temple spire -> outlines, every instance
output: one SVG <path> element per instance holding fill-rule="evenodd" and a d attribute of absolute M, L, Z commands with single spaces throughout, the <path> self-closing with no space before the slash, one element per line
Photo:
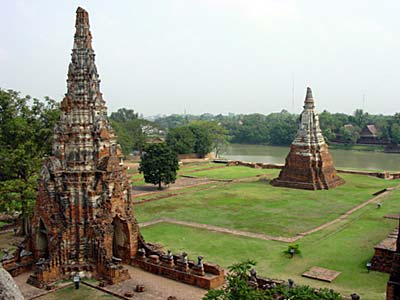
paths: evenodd
<path fill-rule="evenodd" d="M 91 42 L 92 38 L 90 30 L 89 17 L 88 12 L 79 6 L 76 12 L 76 19 L 75 26 L 76 30 L 74 38 L 74 49 L 83 49 L 87 48 L 88 49 L 92 49 Z"/>
<path fill-rule="evenodd" d="M 314 101 L 311 88 L 309 87 L 307 87 L 307 91 L 305 100 L 304 104 L 304 108 L 307 109 L 312 109 L 316 106 L 314 106 Z"/>

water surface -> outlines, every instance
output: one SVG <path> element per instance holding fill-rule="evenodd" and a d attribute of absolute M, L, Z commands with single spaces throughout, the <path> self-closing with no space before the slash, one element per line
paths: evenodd
<path fill-rule="evenodd" d="M 383 170 L 400 171 L 400 154 L 396 154 L 379 152 L 345 150 L 329 149 L 334 161 L 336 168 L 358 169 L 379 170 Z M 235 144 L 230 144 L 222 156 L 227 159 L 234 160 L 240 160 L 250 162 L 275 163 L 283 164 L 289 151 L 289 147 L 255 145 Z"/>

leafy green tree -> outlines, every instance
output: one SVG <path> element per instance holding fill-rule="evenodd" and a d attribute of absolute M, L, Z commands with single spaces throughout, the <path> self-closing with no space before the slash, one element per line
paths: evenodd
<path fill-rule="evenodd" d="M 229 267 L 229 272 L 227 276 L 227 284 L 221 289 L 216 290 L 212 289 L 203 297 L 203 300 L 269 300 L 288 299 L 311 300 L 342 300 L 343 298 L 340 294 L 330 289 L 316 289 L 308 286 L 296 285 L 290 288 L 284 284 L 264 290 L 256 289 L 249 284 L 250 275 L 249 274 L 251 269 L 255 266 L 255 261 L 248 260 Z"/>
<path fill-rule="evenodd" d="M 168 134 L 166 141 L 177 153 L 181 154 L 196 153 L 203 157 L 207 154 L 214 150 L 217 156 L 228 143 L 228 132 L 224 127 L 213 121 L 197 120 L 187 125 L 171 129 Z M 200 117 L 207 117 L 206 113 Z"/>
<path fill-rule="evenodd" d="M 150 127 L 158 128 L 158 125 L 156 125 L 152 122 L 139 118 L 138 113 L 136 113 L 131 109 L 122 108 L 115 112 L 111 113 L 110 118 L 109 118 L 112 126 L 116 133 L 118 141 L 121 146 L 122 150 L 125 155 L 129 155 L 132 151 L 136 150 L 140 152 L 142 151 L 146 143 L 147 135 L 143 130 L 143 127 L 147 126 Z"/>
<path fill-rule="evenodd" d="M 228 134 L 228 130 L 215 121 L 196 121 L 191 124 L 198 124 L 198 126 L 203 126 L 207 132 L 210 136 L 211 142 L 211 147 L 214 152 L 216 157 L 219 157 L 220 154 L 225 148 L 229 143 L 230 138 Z"/>
<path fill-rule="evenodd" d="M 195 137 L 192 131 L 189 127 L 185 126 L 181 127 L 178 127 L 170 130 L 167 135 L 166 139 L 166 143 L 177 153 L 179 154 L 183 154 L 194 153 L 195 151 L 195 144 L 196 142 Z"/>
<path fill-rule="evenodd" d="M 189 127 L 192 131 L 195 137 L 195 152 L 200 154 L 204 156 L 214 150 L 217 157 L 220 153 L 228 143 L 229 138 L 228 134 L 228 130 L 220 124 L 215 121 L 203 120 L 198 121 L 194 121 L 190 123 Z M 206 114 L 199 116 L 204 119 L 206 115 L 208 120 L 212 118 Z"/>
<path fill-rule="evenodd" d="M 344 142 L 349 145 L 354 145 L 360 137 L 360 134 L 361 130 L 359 127 L 355 126 L 350 126 L 352 127 L 343 127 L 340 129 L 340 133 Z"/>
<path fill-rule="evenodd" d="M 367 125 L 368 121 L 368 117 L 369 117 L 368 113 L 363 113 L 365 112 L 361 109 L 356 109 L 353 116 L 354 124 L 360 128 L 362 128 Z"/>
<path fill-rule="evenodd" d="M 263 292 L 255 289 L 248 285 L 248 281 L 249 277 L 248 272 L 254 267 L 256 263 L 252 260 L 249 260 L 233 265 L 229 267 L 229 272 L 226 278 L 228 283 L 227 286 L 222 289 L 215 290 L 211 290 L 204 296 L 203 300 L 235 300 L 239 299 L 244 300 L 258 300 L 267 299 Z"/>
<path fill-rule="evenodd" d="M 179 168 L 179 164 L 178 160 L 177 155 L 167 144 L 163 143 L 156 144 L 150 144 L 146 146 L 144 151 L 142 154 L 140 163 L 139 172 L 144 174 L 144 178 L 146 183 L 151 183 L 158 186 L 161 191 L 162 183 L 167 184 L 174 183 L 176 179 L 177 171 Z"/>
<path fill-rule="evenodd" d="M 25 235 L 29 230 L 29 217 L 36 197 L 37 175 L 42 163 L 42 158 L 47 154 L 51 154 L 51 149 L 54 125 L 59 118 L 59 111 L 58 106 L 55 101 L 45 97 L 44 103 L 36 99 L 32 99 L 28 96 L 20 97 L 19 93 L 11 90 L 6 90 L 0 89 L 0 211 L 20 211 L 22 214 L 22 231 Z"/>
<path fill-rule="evenodd" d="M 203 157 L 212 151 L 212 139 L 211 132 L 209 132 L 207 127 L 204 122 L 199 122 L 201 123 L 190 123 L 189 128 L 192 132 L 195 140 L 194 149 L 194 153 L 196 153 Z"/>
<path fill-rule="evenodd" d="M 391 136 L 391 142 L 398 145 L 400 142 L 400 125 L 397 123 L 393 123 L 390 128 Z"/>

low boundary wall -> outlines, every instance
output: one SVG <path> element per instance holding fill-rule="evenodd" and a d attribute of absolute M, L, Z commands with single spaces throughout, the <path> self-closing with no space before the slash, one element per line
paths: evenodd
<path fill-rule="evenodd" d="M 229 160 L 215 159 L 211 162 L 225 164 L 228 166 L 243 166 L 258 169 L 281 169 L 285 166 L 282 164 L 274 164 L 262 163 L 248 162 L 233 160 Z M 355 170 L 337 169 L 338 174 L 339 173 L 351 174 L 371 176 L 388 180 L 400 179 L 400 172 L 389 172 L 385 171 L 381 172 L 359 171 Z"/>

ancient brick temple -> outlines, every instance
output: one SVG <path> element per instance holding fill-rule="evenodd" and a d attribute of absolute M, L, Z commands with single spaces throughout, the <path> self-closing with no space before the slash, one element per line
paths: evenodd
<path fill-rule="evenodd" d="M 300 122 L 297 134 L 291 146 L 290 151 L 286 159 L 286 163 L 284 167 L 281 171 L 278 178 L 271 181 L 271 185 L 294 188 L 314 190 L 328 189 L 333 188 L 344 183 L 343 179 L 337 176 L 331 155 L 328 151 L 328 146 L 325 142 L 319 123 L 319 119 L 315 109 L 314 101 L 311 88 L 307 88 L 307 92 L 304 105 L 304 109 L 300 116 Z"/>
<path fill-rule="evenodd" d="M 397 239 L 396 247 L 396 251 L 393 258 L 391 273 L 387 286 L 387 294 L 386 299 L 389 300 L 400 300 L 400 231 L 399 231 Z M 399 221 L 399 229 L 400 227 L 400 219 Z"/>
<path fill-rule="evenodd" d="M 88 14 L 84 9 L 78 8 L 76 14 L 76 29 L 71 62 L 68 69 L 67 92 L 61 104 L 61 117 L 54 130 L 53 155 L 45 159 L 40 175 L 38 193 L 32 221 L 32 232 L 13 255 L 6 253 L 1 260 L 4 268 L 14 276 L 33 268 L 35 272 L 29 277 L 28 282 L 38 287 L 47 287 L 60 279 L 69 278 L 78 273 L 82 276 L 93 276 L 106 284 L 111 284 L 130 278 L 128 271 L 121 263 L 134 265 L 153 273 L 207 289 L 216 287 L 224 283 L 224 270 L 217 265 L 204 262 L 200 255 L 197 262 L 188 259 L 187 254 L 173 255 L 169 250 L 167 255 L 161 248 L 144 242 L 132 210 L 131 188 L 122 159 L 122 153 L 108 120 L 106 107 L 100 91 L 100 81 L 94 61 L 95 55 L 91 45 Z"/>
<path fill-rule="evenodd" d="M 61 104 L 61 117 L 54 130 L 53 156 L 47 157 L 40 174 L 38 195 L 33 218 L 31 238 L 28 245 L 36 262 L 35 272 L 28 282 L 38 286 L 69 276 L 75 272 L 88 273 L 112 283 L 128 278 L 129 274 L 118 262 L 129 262 L 130 258 L 136 255 L 141 239 L 137 222 L 132 212 L 131 189 L 123 164 L 121 151 L 107 118 L 107 109 L 100 90 L 100 82 L 95 63 L 95 55 L 91 45 L 92 39 L 89 27 L 88 13 L 83 8 L 78 8 L 76 14 L 75 34 L 71 62 L 68 69 L 67 92 Z"/>

